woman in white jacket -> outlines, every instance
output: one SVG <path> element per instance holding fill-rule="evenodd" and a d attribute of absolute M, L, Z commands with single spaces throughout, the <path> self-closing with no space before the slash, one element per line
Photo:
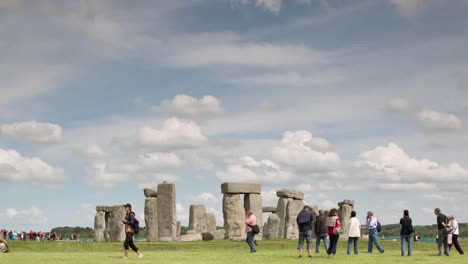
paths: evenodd
<path fill-rule="evenodd" d="M 361 226 L 359 221 L 356 217 L 356 212 L 352 210 L 351 214 L 351 218 L 348 223 L 348 229 L 347 227 L 348 233 L 348 238 L 347 255 L 350 255 L 351 247 L 352 242 L 354 245 L 354 254 L 358 256 L 358 239 L 361 235 L 360 230 Z"/>

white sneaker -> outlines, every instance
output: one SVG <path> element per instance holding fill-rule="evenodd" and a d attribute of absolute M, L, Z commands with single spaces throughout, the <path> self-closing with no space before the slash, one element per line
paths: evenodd
<path fill-rule="evenodd" d="M 138 256 L 139 258 L 143 258 L 144 256 L 141 252 Z"/>

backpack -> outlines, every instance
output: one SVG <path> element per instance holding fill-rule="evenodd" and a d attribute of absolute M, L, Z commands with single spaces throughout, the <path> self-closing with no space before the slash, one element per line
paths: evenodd
<path fill-rule="evenodd" d="M 133 211 L 132 213 L 134 217 L 134 224 L 133 228 L 135 236 L 137 233 L 138 235 L 139 230 L 140 232 L 139 220 L 135 217 L 135 213 Z"/>
<path fill-rule="evenodd" d="M 253 225 L 255 226 L 251 226 L 252 230 L 253 233 L 256 234 L 260 233 L 260 229 L 258 225 Z"/>
<path fill-rule="evenodd" d="M 381 223 L 377 220 L 377 228 L 376 226 L 377 232 L 381 232 L 382 231 L 382 227 Z"/>

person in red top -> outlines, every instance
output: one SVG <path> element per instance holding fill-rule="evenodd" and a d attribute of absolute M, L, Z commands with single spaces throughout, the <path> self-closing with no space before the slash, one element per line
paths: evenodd
<path fill-rule="evenodd" d="M 326 220 L 326 224 L 328 228 L 328 234 L 330 238 L 330 244 L 327 252 L 329 258 L 330 256 L 334 257 L 336 253 L 339 236 L 340 230 L 340 222 L 338 216 L 338 210 L 334 208 L 329 211 L 329 212 L 328 216 Z"/>
<path fill-rule="evenodd" d="M 245 231 L 247 234 L 246 241 L 250 248 L 250 253 L 255 253 L 256 251 L 256 249 L 254 239 L 255 234 L 254 233 L 251 227 L 257 225 L 257 221 L 255 215 L 254 215 L 252 210 L 248 210 L 246 213 L 246 221 L 245 219 L 246 227 Z"/>

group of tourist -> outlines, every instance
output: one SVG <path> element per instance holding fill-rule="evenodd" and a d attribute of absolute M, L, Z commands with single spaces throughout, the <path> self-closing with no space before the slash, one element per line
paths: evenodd
<path fill-rule="evenodd" d="M 312 212 L 312 208 L 306 205 L 298 215 L 296 219 L 299 233 L 298 249 L 299 253 L 299 258 L 303 258 L 304 241 L 306 241 L 308 257 L 312 259 L 312 230 L 315 229 L 316 243 L 315 253 L 319 253 L 321 240 L 323 243 L 328 257 L 334 257 L 336 253 L 339 237 L 344 229 L 348 238 L 347 245 L 347 255 L 351 255 L 351 248 L 353 245 L 353 253 L 358 256 L 358 240 L 361 235 L 361 225 L 359 221 L 356 217 L 356 212 L 352 211 L 350 215 L 350 220 L 346 223 L 342 223 L 348 225 L 343 229 L 338 216 L 338 211 L 335 207 L 329 211 L 319 210 L 318 217 Z M 452 244 L 460 254 L 464 254 L 463 250 L 458 242 L 459 231 L 458 224 L 453 215 L 448 217 L 441 213 L 440 209 L 436 208 L 434 212 L 437 217 L 438 231 L 438 240 L 439 256 L 442 256 L 442 245 L 444 248 L 444 254 L 449 256 Z M 403 210 L 403 216 L 400 220 L 401 256 L 412 256 L 412 235 L 414 231 L 413 223 L 408 210 Z M 372 253 L 374 245 L 380 253 L 384 253 L 385 251 L 378 241 L 377 233 L 381 231 L 381 224 L 371 211 L 368 211 L 366 219 L 366 225 L 368 229 L 368 253 Z M 252 227 L 256 225 L 256 219 L 252 211 L 247 211 L 245 220 L 246 228 L 246 241 L 250 248 L 250 253 L 255 253 L 256 249 L 254 241 L 254 233 Z"/>
<path fill-rule="evenodd" d="M 10 230 L 10 231 L 3 229 L 1 230 L 0 231 L 0 235 L 1 235 L 7 240 L 33 241 L 57 240 L 61 240 L 61 235 L 53 233 L 47 232 L 38 231 L 38 232 L 34 231 L 30 231 L 30 232 L 23 231 L 19 232 Z"/>

